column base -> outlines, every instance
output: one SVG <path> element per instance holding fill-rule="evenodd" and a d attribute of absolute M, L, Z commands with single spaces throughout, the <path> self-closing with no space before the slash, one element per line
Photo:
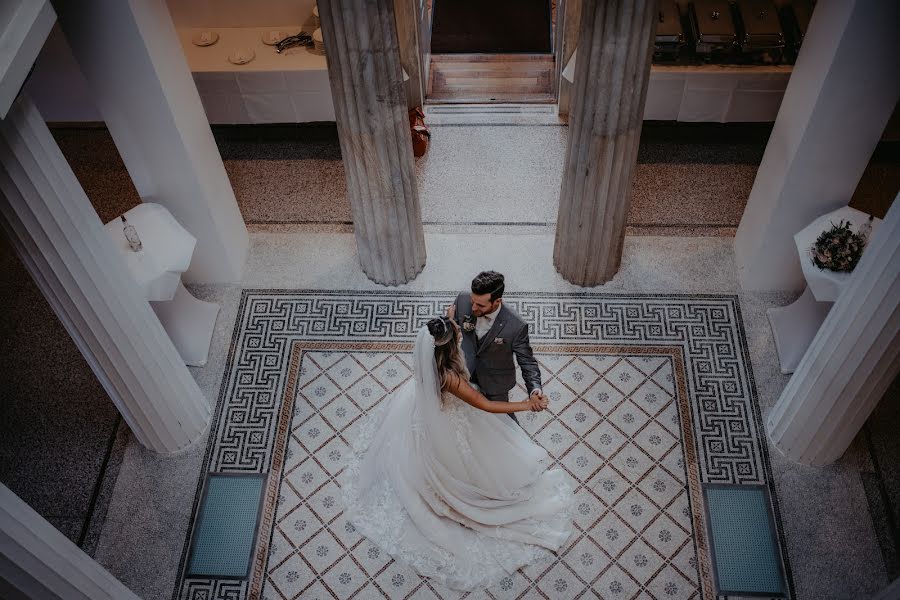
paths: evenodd
<path fill-rule="evenodd" d="M 364 275 L 371 281 L 377 284 L 389 287 L 397 287 L 414 281 L 422 272 L 425 266 L 424 264 L 416 268 L 414 272 L 410 275 L 406 275 L 392 279 L 386 278 L 380 278 L 372 274 L 370 269 L 367 269 L 364 265 L 360 264 L 360 267 Z"/>

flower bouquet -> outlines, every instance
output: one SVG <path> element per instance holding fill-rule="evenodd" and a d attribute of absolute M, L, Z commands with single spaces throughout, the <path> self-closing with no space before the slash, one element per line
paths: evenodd
<path fill-rule="evenodd" d="M 860 260 L 863 251 L 871 228 L 872 216 L 868 221 L 860 227 L 859 232 L 852 232 L 850 221 L 840 221 L 836 224 L 832 223 L 831 228 L 821 233 L 810 250 L 810 254 L 813 264 L 820 269 L 827 269 L 838 272 L 851 272 Z"/>

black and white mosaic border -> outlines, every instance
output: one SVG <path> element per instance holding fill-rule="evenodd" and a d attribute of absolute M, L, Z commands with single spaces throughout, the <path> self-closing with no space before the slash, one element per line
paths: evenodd
<path fill-rule="evenodd" d="M 543 343 L 674 346 L 680 348 L 685 361 L 695 443 L 702 483 L 765 484 L 772 494 L 780 538 L 781 528 L 749 357 L 737 295 L 720 294 L 683 294 L 507 293 L 504 300 L 529 323 L 532 343 Z M 270 467 L 279 407 L 286 383 L 291 343 L 298 340 L 397 342 L 413 341 L 420 326 L 436 314 L 442 314 L 457 292 L 243 290 L 220 395 L 204 462 L 208 472 L 267 473 Z M 244 598 L 247 587 L 238 584 L 214 593 L 214 582 L 178 581 L 175 598 L 196 598 L 181 591 L 207 589 L 207 598 Z"/>

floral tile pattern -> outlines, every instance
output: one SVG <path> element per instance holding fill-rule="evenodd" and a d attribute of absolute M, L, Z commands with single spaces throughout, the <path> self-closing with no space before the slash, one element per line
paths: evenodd
<path fill-rule="evenodd" d="M 521 572 L 502 578 L 484 591 L 489 598 L 541 596 L 552 598 L 575 598 L 609 578 L 606 594 L 613 598 L 629 598 L 628 590 L 644 593 L 655 587 L 665 592 L 659 597 L 692 598 L 701 596 L 700 581 L 705 581 L 708 597 L 711 587 L 708 575 L 698 573 L 697 549 L 706 555 L 694 532 L 702 521 L 702 513 L 690 509 L 698 502 L 697 465 L 685 459 L 684 441 L 691 443 L 688 420 L 680 418 L 677 389 L 686 390 L 679 354 L 665 348 L 570 348 L 568 353 L 545 354 L 539 345 L 535 348 L 552 405 L 547 412 L 522 414 L 522 427 L 549 451 L 568 474 L 578 494 L 574 507 L 578 531 L 556 563 L 536 573 Z M 355 533 L 353 526 L 341 518 L 340 493 L 335 480 L 346 461 L 353 424 L 365 418 L 365 413 L 411 376 L 410 355 L 400 352 L 356 352 L 344 345 L 340 351 L 306 349 L 298 341 L 299 371 L 307 381 L 287 403 L 293 405 L 286 448 L 274 451 L 285 455 L 276 499 L 277 508 L 272 541 L 262 540 L 259 553 L 267 556 L 266 571 L 251 582 L 249 596 L 277 600 L 305 597 L 320 586 L 338 598 L 352 598 L 363 591 L 390 598 L 407 598 L 425 588 L 431 593 L 438 593 L 422 578 Z M 613 393 L 615 406 L 595 410 L 590 391 L 601 388 Z M 671 394 L 652 381 L 655 375 L 674 382 Z M 522 383 L 514 394 L 526 396 Z"/>

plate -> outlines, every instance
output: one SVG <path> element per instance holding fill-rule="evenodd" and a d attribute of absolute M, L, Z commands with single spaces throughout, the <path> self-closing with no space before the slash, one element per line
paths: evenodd
<path fill-rule="evenodd" d="M 200 31 L 192 37 L 192 43 L 197 46 L 204 47 L 215 44 L 219 39 L 219 34 L 214 31 Z"/>
<path fill-rule="evenodd" d="M 255 58 L 255 52 L 249 48 L 239 48 L 234 50 L 229 54 L 228 59 L 232 64 L 239 65 L 247 64 Z"/>
<path fill-rule="evenodd" d="M 263 43 L 270 46 L 274 46 L 283 39 L 289 36 L 289 34 L 283 31 L 277 30 L 271 30 L 263 33 L 261 37 Z"/>

